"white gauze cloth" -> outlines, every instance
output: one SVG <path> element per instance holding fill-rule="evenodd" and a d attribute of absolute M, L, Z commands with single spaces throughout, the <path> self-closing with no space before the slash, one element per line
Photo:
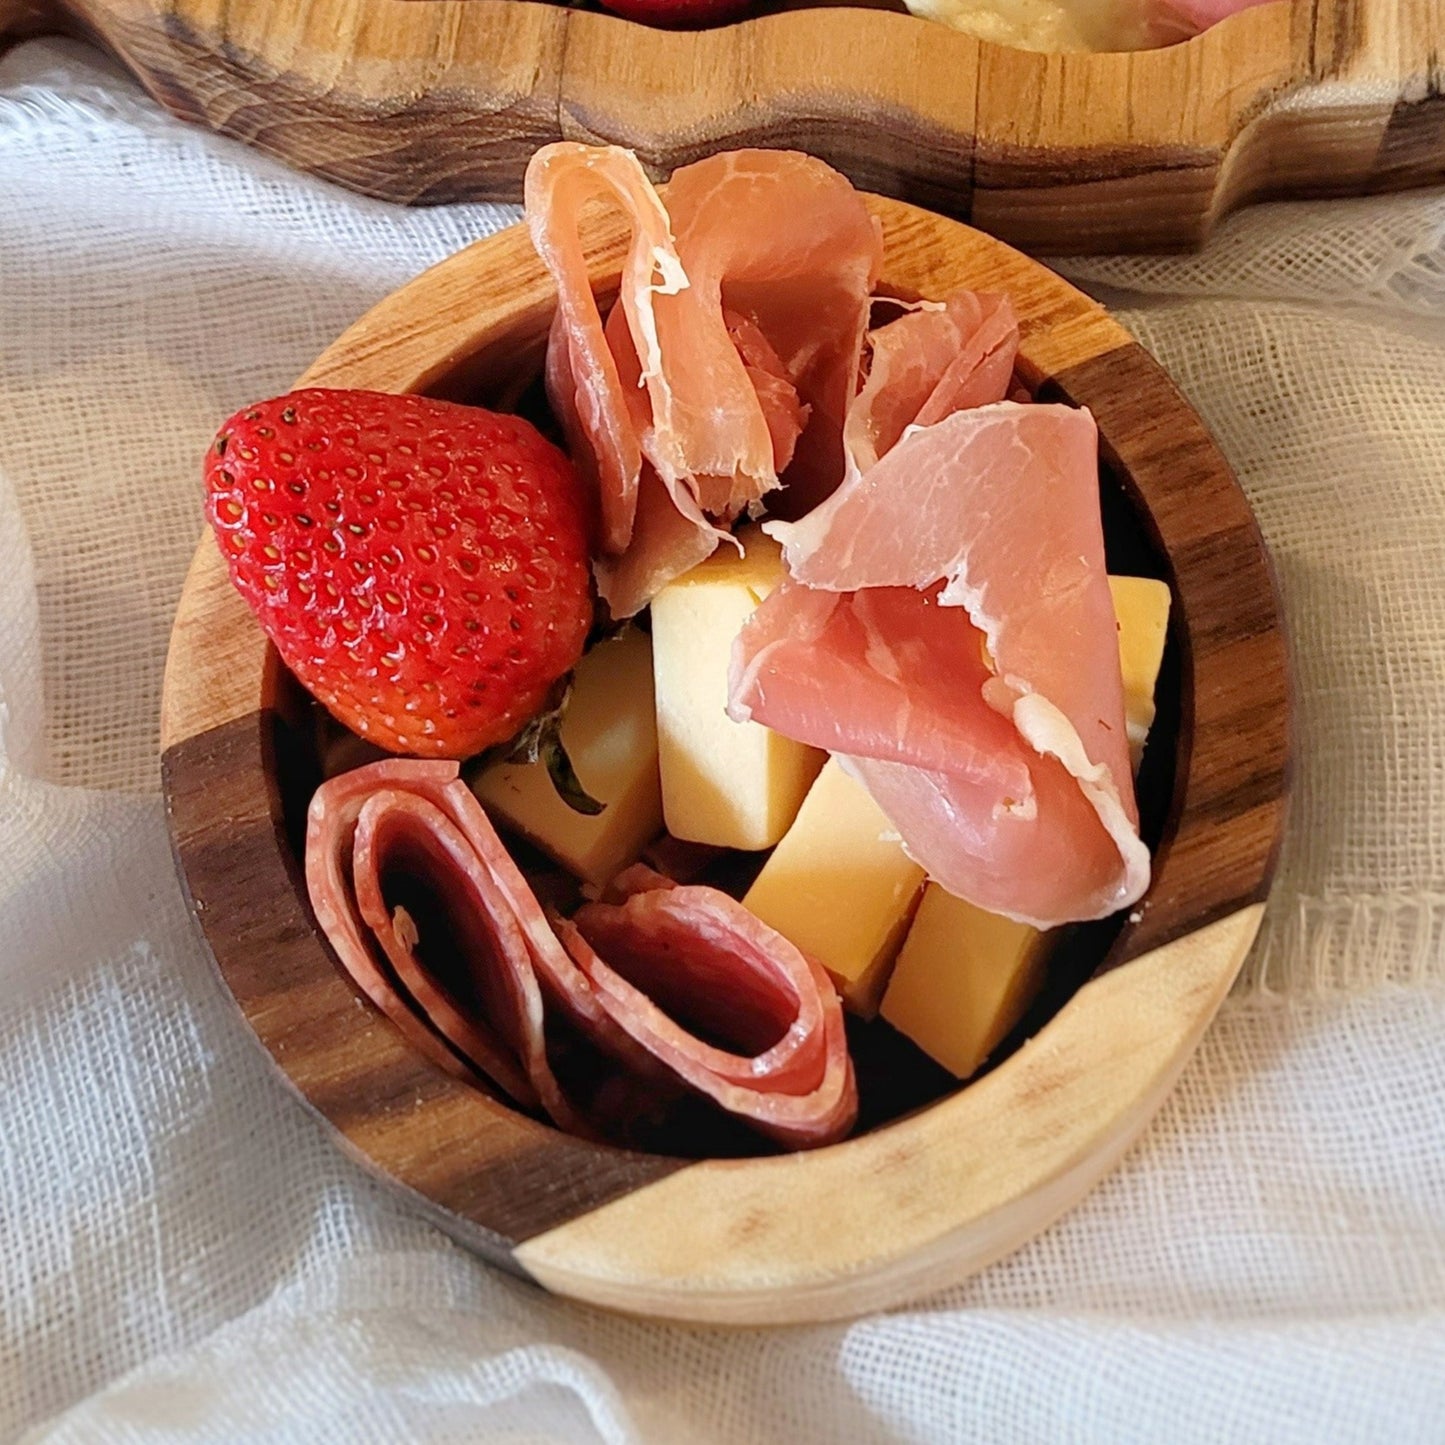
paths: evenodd
<path fill-rule="evenodd" d="M 156 771 L 158 685 L 171 615 L 201 523 L 199 459 L 218 421 L 243 402 L 281 391 L 348 322 L 424 266 L 513 218 L 504 207 L 399 210 L 331 189 L 168 119 L 85 49 L 50 43 L 18 47 L 0 65 L 0 1440 L 60 1442 L 717 1442 L 1407 1442 L 1445 1439 L 1445 195 L 1258 210 L 1232 221 L 1197 259 L 1081 261 L 1066 269 L 1107 296 L 1198 406 L 1238 469 L 1274 551 L 1291 629 L 1299 714 L 1297 804 L 1262 943 L 1177 1090 L 1123 1166 L 1058 1226 L 970 1283 L 889 1314 L 826 1328 L 734 1333 L 637 1323 L 552 1299 L 470 1258 L 353 1165 L 273 1077 L 194 939 L 169 857 Z"/>

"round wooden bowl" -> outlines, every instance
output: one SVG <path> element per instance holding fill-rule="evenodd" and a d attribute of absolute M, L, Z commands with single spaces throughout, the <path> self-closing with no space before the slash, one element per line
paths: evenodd
<path fill-rule="evenodd" d="M 427 1203 L 445 1229 L 492 1260 L 559 1293 L 641 1314 L 695 1322 L 768 1323 L 819 1320 L 891 1305 L 965 1277 L 1042 1231 L 1115 1164 L 1160 1105 L 1230 985 L 1257 929 L 1285 810 L 1288 722 L 1285 646 L 1268 560 L 1247 502 L 1209 434 L 1160 369 L 1099 306 L 1042 267 L 986 235 L 896 201 L 869 199 L 886 230 L 885 290 L 936 297 L 960 286 L 1007 292 L 1023 321 L 1019 374 L 1038 394 L 1089 406 L 1099 421 L 1111 570 L 1151 571 L 1172 584 L 1171 645 L 1139 796 L 1156 875 L 1142 906 L 1094 934 L 1083 984 L 1031 1038 L 981 1078 L 922 1109 L 835 1146 L 800 1155 L 692 1161 L 597 1146 L 562 1134 L 435 1069 L 353 992 L 313 923 L 297 852 L 306 802 L 319 774 L 307 704 L 233 590 L 214 540 L 203 537 L 187 580 L 170 646 L 163 707 L 164 786 L 176 857 L 203 933 L 227 986 L 282 1073 L 359 1158 Z M 308 370 L 303 383 L 487 398 L 539 365 L 555 292 L 521 227 L 468 247 L 399 290 L 351 328 Z M 623 239 L 619 226 L 599 223 L 586 238 L 598 291 L 616 290 Z"/>

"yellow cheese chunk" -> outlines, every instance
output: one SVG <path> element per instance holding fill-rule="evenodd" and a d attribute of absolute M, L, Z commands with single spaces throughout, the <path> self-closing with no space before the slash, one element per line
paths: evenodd
<path fill-rule="evenodd" d="M 883 1017 L 959 1078 L 971 1077 L 1019 1021 L 1040 988 L 1052 937 L 1023 924 L 991 914 L 928 884 L 880 1005 Z M 1154 694 L 1165 645 L 1170 598 L 1167 584 L 1149 579 L 1110 577 L 1119 630 L 1119 643 L 1131 753 L 1136 767 L 1155 714 Z"/>
<path fill-rule="evenodd" d="M 577 666 L 571 697 L 561 727 L 561 738 L 582 787 L 605 807 L 599 815 L 587 816 L 569 807 L 558 795 L 543 763 L 501 763 L 490 768 L 473 783 L 473 790 L 491 815 L 517 831 L 582 880 L 601 886 L 638 857 L 645 845 L 663 830 L 650 638 L 631 629 L 594 647 Z"/>
<path fill-rule="evenodd" d="M 827 755 L 751 722 L 736 723 L 726 715 L 728 669 L 733 641 L 754 609 L 785 575 L 779 546 L 753 525 L 740 533 L 744 556 L 726 543 L 708 560 L 662 590 L 652 601 L 653 655 L 663 809 L 668 831 L 682 840 L 757 851 L 778 843 L 790 825 Z"/>
<path fill-rule="evenodd" d="M 846 1005 L 864 1017 L 873 1017 L 923 885 L 924 871 L 904 854 L 896 830 L 863 786 L 843 771 L 837 759 L 830 759 L 809 791 L 791 828 L 779 843 L 743 900 L 748 909 L 826 967 Z"/>
<path fill-rule="evenodd" d="M 1109 580 L 1119 629 L 1119 647 L 1125 697 L 1126 719 L 1133 766 L 1137 771 L 1147 735 L 1155 716 L 1155 688 L 1166 642 L 1171 593 L 1167 584 L 1154 579 L 1110 576 Z"/>
<path fill-rule="evenodd" d="M 882 1000 L 881 1015 L 938 1062 L 961 1079 L 971 1077 L 1019 1019 L 1041 985 L 1050 939 L 1031 927 L 989 913 L 928 884 Z"/>

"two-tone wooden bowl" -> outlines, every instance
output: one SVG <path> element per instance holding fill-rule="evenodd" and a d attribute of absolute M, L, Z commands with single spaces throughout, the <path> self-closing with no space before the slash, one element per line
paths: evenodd
<path fill-rule="evenodd" d="M 1193 247 L 1229 209 L 1259 198 L 1349 194 L 1445 181 L 1444 0 L 1277 0 L 1233 17 L 1187 44 L 1132 54 L 1041 55 L 987 43 L 901 11 L 900 0 L 806 9 L 813 0 L 758 0 L 763 13 L 740 24 L 697 32 L 663 32 L 593 11 L 512 0 L 0 0 L 0 41 L 62 29 L 106 46 L 171 111 L 345 185 L 387 199 L 416 203 L 519 198 L 524 167 L 537 146 L 560 139 L 627 144 L 659 175 L 713 151 L 741 146 L 801 146 L 830 161 L 858 184 L 959 216 L 1017 244 L 1049 254 Z"/>
<path fill-rule="evenodd" d="M 872 199 L 886 232 L 885 289 L 904 296 L 940 295 L 960 286 L 1007 292 L 1022 319 L 1021 377 L 1037 394 L 1089 406 L 1099 421 L 1110 567 L 1167 579 L 1175 600 L 1158 716 L 1140 783 L 1142 822 L 1156 859 L 1153 886 L 1138 910 L 1085 934 L 1083 965 L 1049 994 L 1052 1016 L 1031 1019 L 1035 1033 L 977 1081 L 842 1144 L 799 1155 L 690 1161 L 599 1146 L 566 1136 L 435 1069 L 351 989 L 317 930 L 305 894 L 297 845 L 318 766 L 308 704 L 233 591 L 214 540 L 204 536 L 187 580 L 171 643 L 164 698 L 164 780 L 175 852 L 199 924 L 227 986 L 280 1071 L 361 1160 L 414 1195 L 450 1233 L 493 1260 L 562 1294 L 647 1315 L 694 1321 L 753 1323 L 816 1320 L 886 1306 L 966 1277 L 1045 1228 L 1113 1167 L 1159 1107 L 1229 987 L 1257 929 L 1285 809 L 1288 725 L 1285 648 L 1270 568 L 1249 506 L 1209 434 L 1156 364 L 1091 300 L 997 240 L 896 201 Z M 539 364 L 556 295 L 522 228 L 477 243 L 414 280 L 363 318 L 315 363 L 303 382 L 487 399 Z M 587 237 L 597 290 L 616 290 L 623 235 L 600 226 Z"/>

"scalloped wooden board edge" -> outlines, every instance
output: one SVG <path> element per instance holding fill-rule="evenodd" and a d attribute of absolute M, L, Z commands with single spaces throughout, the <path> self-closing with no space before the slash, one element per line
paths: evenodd
<path fill-rule="evenodd" d="M 1277 0 L 1237 15 L 1187 44 L 1138 54 L 1039 55 L 987 44 L 933 23 L 874 8 L 791 9 L 700 33 L 656 31 L 603 14 L 520 0 L 317 0 L 292 8 L 264 0 L 0 0 L 0 41 L 56 30 L 84 35 L 109 49 L 174 113 L 355 190 L 407 204 L 518 198 L 525 163 L 537 146 L 562 138 L 632 145 L 658 175 L 709 152 L 741 145 L 781 145 L 810 150 L 842 168 L 861 186 L 952 213 L 1027 249 L 1052 253 L 1197 247 L 1223 214 L 1254 199 L 1362 193 L 1445 181 L 1445 0 Z"/>

